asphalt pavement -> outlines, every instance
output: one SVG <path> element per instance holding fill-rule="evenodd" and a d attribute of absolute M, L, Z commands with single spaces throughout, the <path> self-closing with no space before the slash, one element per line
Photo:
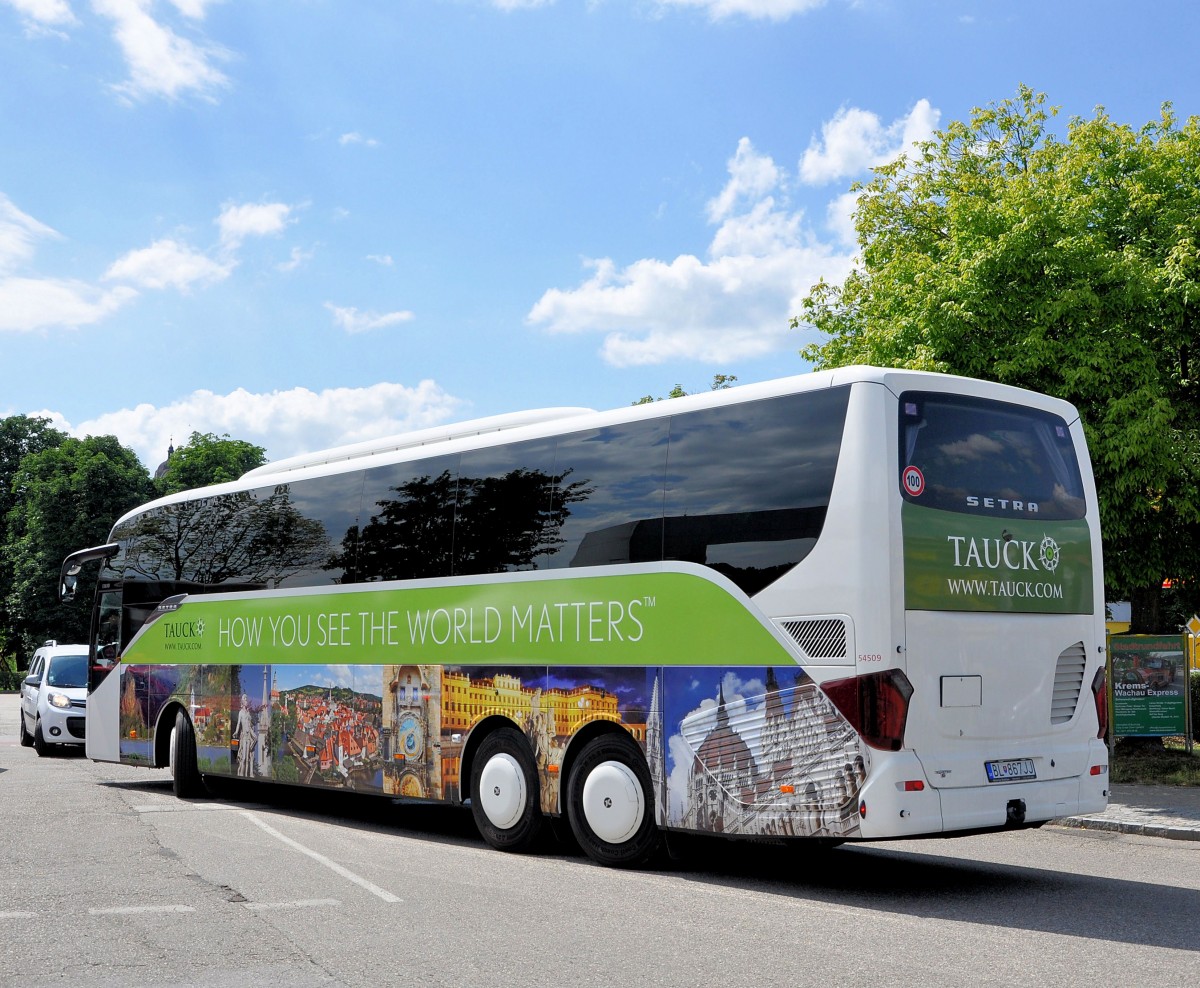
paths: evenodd
<path fill-rule="evenodd" d="M 1053 821 L 1054 825 L 1075 829 L 1098 830 L 1184 840 L 1200 841 L 1200 787 L 1178 787 L 1128 784 L 1112 786 L 1109 805 L 1103 813 L 1065 818 Z M 0 691 L 0 746 L 18 744 L 19 694 Z"/>

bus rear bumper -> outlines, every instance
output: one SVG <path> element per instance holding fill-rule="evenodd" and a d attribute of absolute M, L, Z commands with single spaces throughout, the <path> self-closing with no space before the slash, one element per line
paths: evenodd
<path fill-rule="evenodd" d="M 1059 779 L 1027 781 L 978 786 L 934 788 L 926 777 L 920 762 L 912 752 L 895 753 L 869 778 L 860 791 L 860 834 L 863 839 L 882 839 L 996 829 L 1042 823 L 1053 819 L 1103 811 L 1107 807 L 1109 794 L 1108 753 L 1102 741 L 1092 741 L 1088 770 L 1085 774 Z"/>

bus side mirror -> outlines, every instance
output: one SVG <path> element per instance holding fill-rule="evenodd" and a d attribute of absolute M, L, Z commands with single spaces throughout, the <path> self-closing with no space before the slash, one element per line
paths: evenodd
<path fill-rule="evenodd" d="M 66 603 L 74 599 L 78 575 L 86 562 L 109 559 L 119 550 L 120 546 L 116 542 L 77 551 L 66 557 L 61 565 L 58 595 L 60 602 Z"/>

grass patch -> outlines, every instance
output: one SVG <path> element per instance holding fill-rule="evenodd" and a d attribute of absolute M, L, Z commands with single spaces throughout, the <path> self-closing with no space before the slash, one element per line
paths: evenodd
<path fill-rule="evenodd" d="M 1200 746 L 1194 746 L 1191 755 L 1187 752 L 1183 738 L 1165 738 L 1161 746 L 1148 739 L 1127 738 L 1118 741 L 1110 763 L 1110 780 L 1116 784 L 1144 784 L 1178 786 L 1200 786 Z"/>

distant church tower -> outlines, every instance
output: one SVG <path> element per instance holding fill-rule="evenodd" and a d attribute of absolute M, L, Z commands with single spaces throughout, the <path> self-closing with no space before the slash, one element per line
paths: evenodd
<path fill-rule="evenodd" d="M 173 438 L 169 443 L 167 454 L 167 458 L 159 464 L 154 473 L 154 480 L 160 479 L 166 472 L 169 467 L 171 459 L 174 453 Z"/>

